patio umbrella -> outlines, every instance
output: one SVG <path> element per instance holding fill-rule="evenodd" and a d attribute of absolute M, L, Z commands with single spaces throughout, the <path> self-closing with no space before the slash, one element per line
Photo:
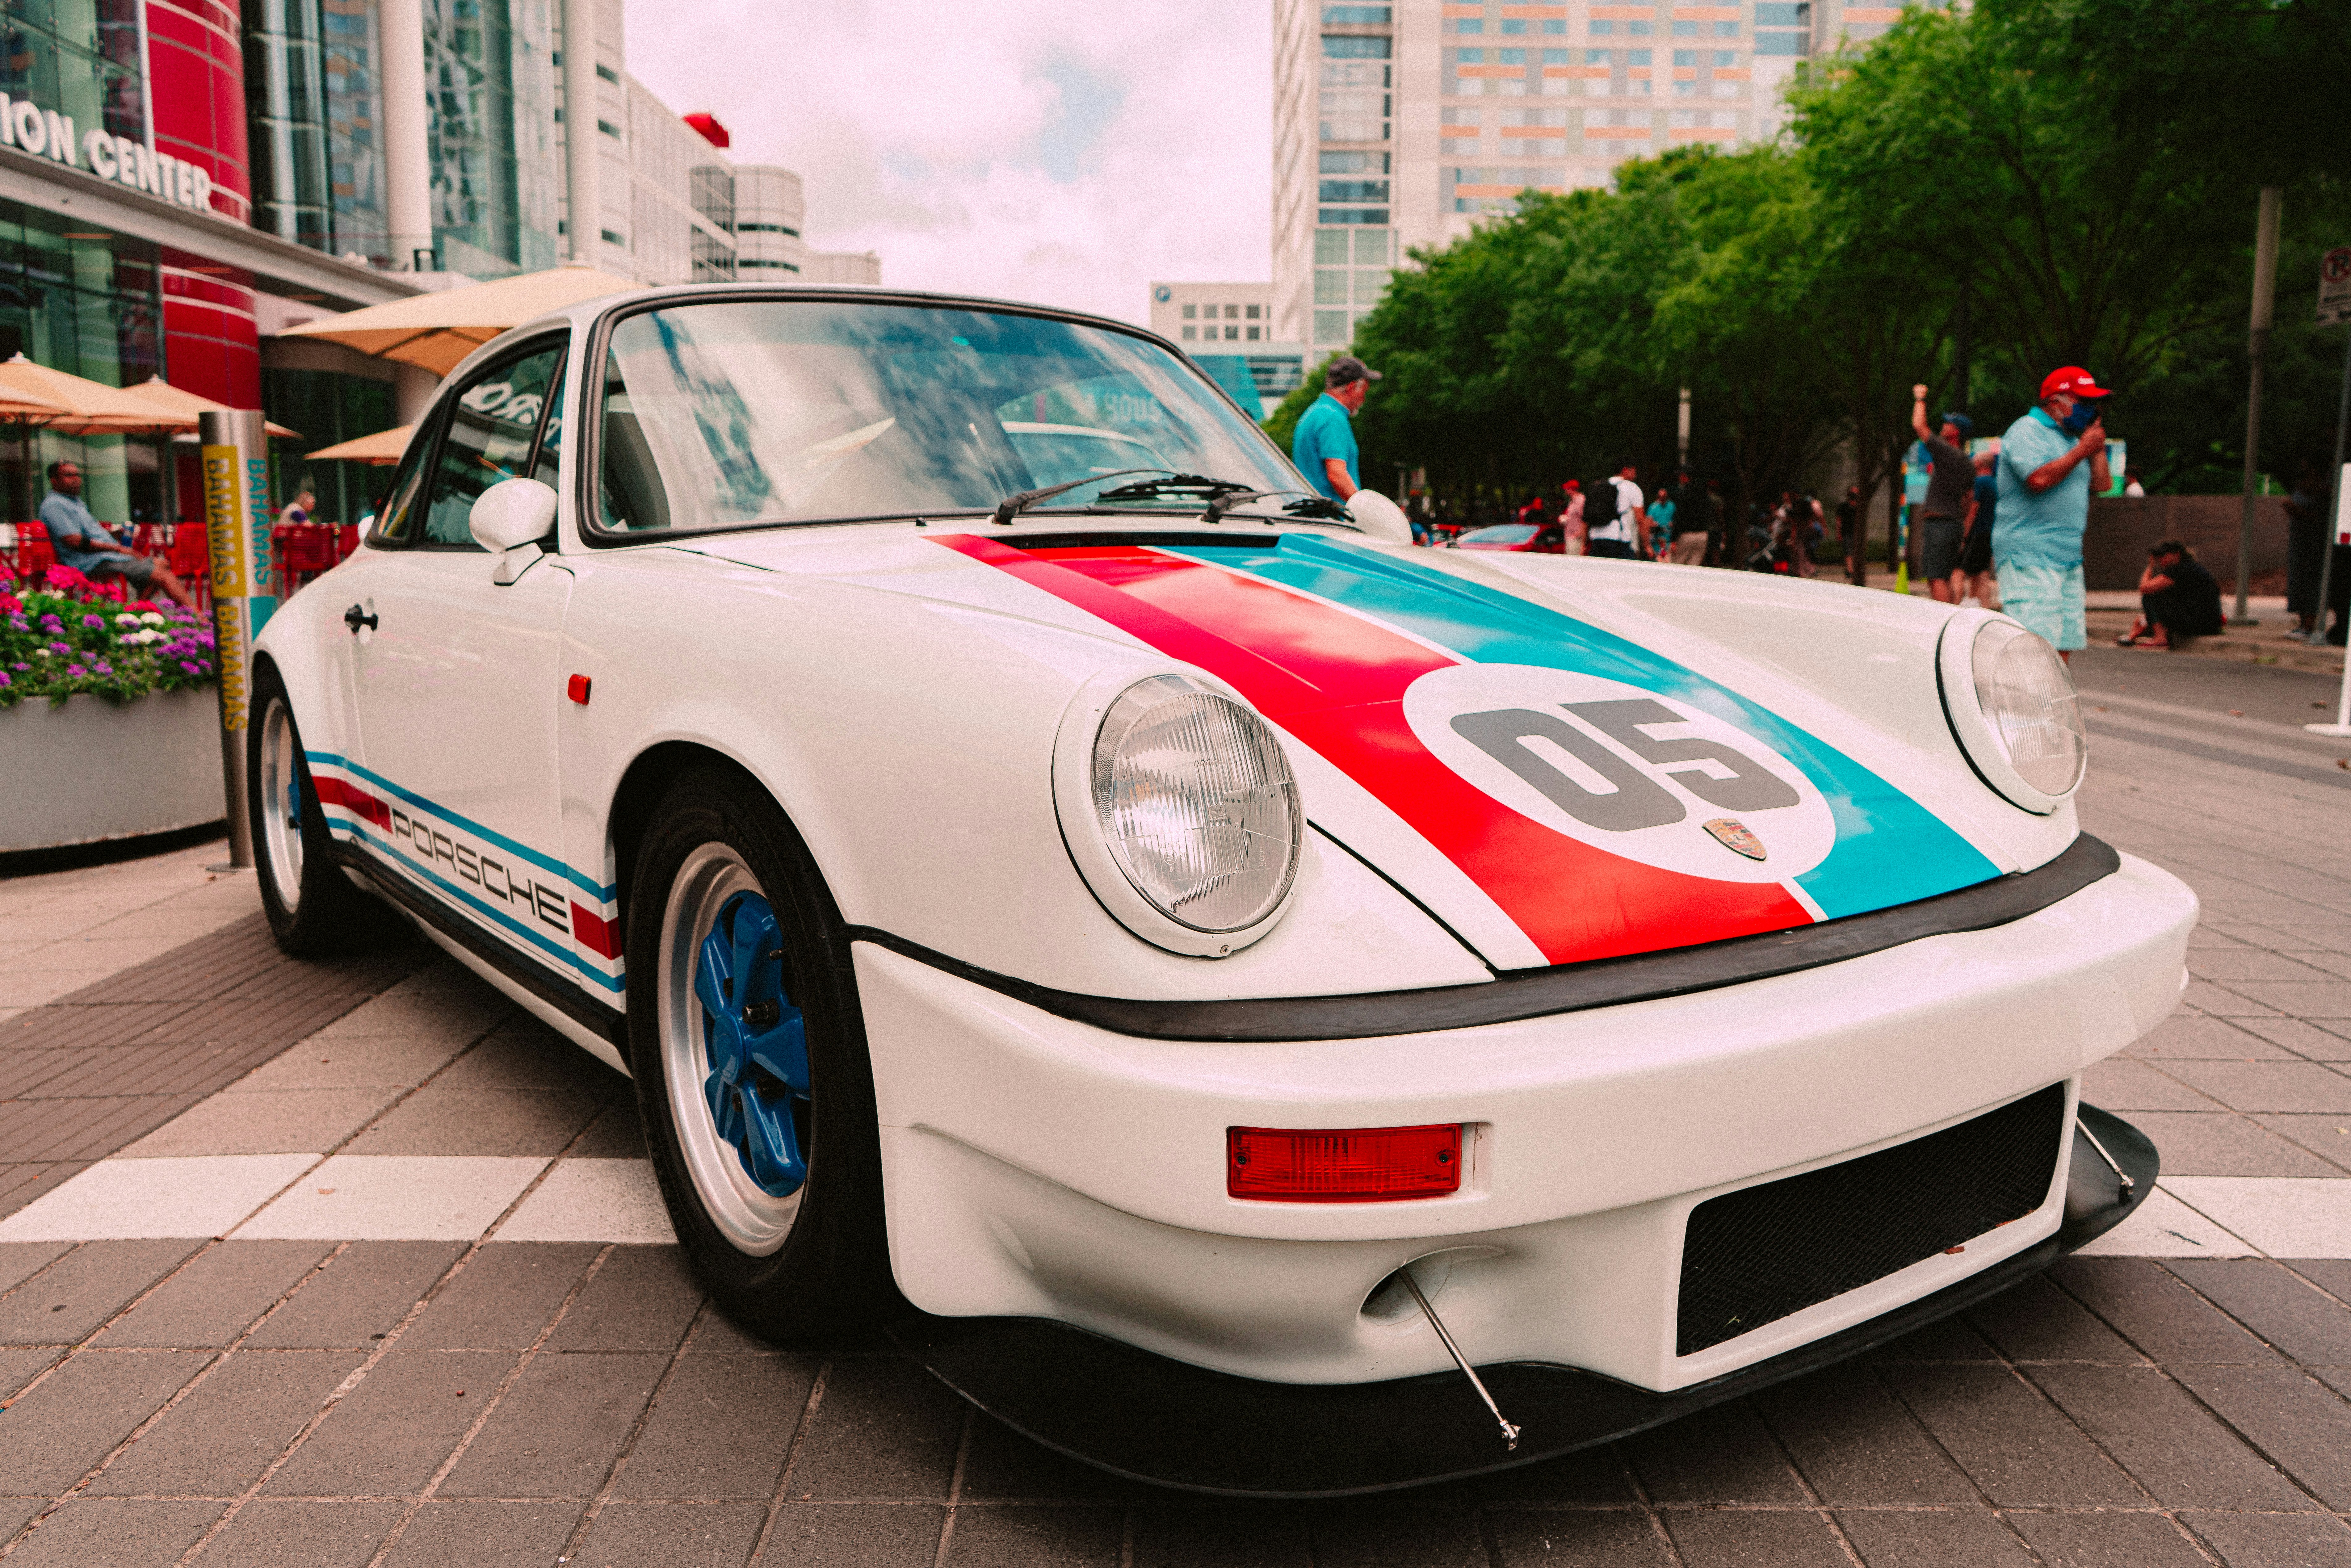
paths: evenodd
<path fill-rule="evenodd" d="M 309 459 L 357 461 L 383 465 L 397 464 L 403 453 L 415 426 L 404 425 L 330 445 L 307 455 Z"/>
<path fill-rule="evenodd" d="M 129 396 L 152 410 L 159 416 L 156 423 L 146 428 L 157 431 L 194 432 L 198 416 L 204 413 L 231 412 L 231 406 L 172 386 L 159 376 L 122 390 Z M 298 440 L 302 433 L 271 422 L 266 422 L 267 435 Z"/>
<path fill-rule="evenodd" d="M 0 364 L 0 419 L 10 423 L 37 424 L 61 434 L 78 435 L 154 432 L 159 429 L 193 428 L 193 415 L 183 421 L 161 415 L 160 411 L 120 389 L 37 364 L 19 354 Z"/>
<path fill-rule="evenodd" d="M 444 376 L 475 348 L 517 325 L 565 306 L 643 287 L 636 282 L 584 266 L 568 266 L 411 298 L 306 322 L 289 329 L 282 336 L 302 336 L 339 343 L 369 355 L 418 366 Z"/>

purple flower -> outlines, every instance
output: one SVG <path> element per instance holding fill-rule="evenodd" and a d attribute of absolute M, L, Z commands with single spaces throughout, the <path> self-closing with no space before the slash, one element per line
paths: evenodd
<path fill-rule="evenodd" d="M 88 672 L 80 664 L 71 664 L 67 667 L 67 675 L 73 677 L 83 677 Z"/>
<path fill-rule="evenodd" d="M 48 646 L 51 653 L 58 654 L 67 654 L 72 651 L 69 645 L 63 642 L 53 642 Z"/>
<path fill-rule="evenodd" d="M 105 622 L 102 617 L 97 614 L 86 614 L 82 619 L 82 623 L 85 628 L 100 630 L 104 630 Z"/>
<path fill-rule="evenodd" d="M 111 676 L 114 673 L 112 667 L 107 663 L 100 661 L 94 664 L 95 671 L 99 675 Z"/>
<path fill-rule="evenodd" d="M 187 673 L 193 675 L 202 675 L 204 672 L 200 666 L 193 663 L 182 661 L 181 667 Z"/>
<path fill-rule="evenodd" d="M 13 685 L 13 679 L 6 673 L 0 673 L 0 689 L 5 689 Z"/>
<path fill-rule="evenodd" d="M 54 613 L 46 613 L 39 619 L 44 631 L 54 632 L 62 631 L 63 623 L 60 618 Z"/>

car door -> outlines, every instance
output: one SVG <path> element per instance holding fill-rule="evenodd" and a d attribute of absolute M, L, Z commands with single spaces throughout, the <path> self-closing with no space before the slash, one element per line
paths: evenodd
<path fill-rule="evenodd" d="M 558 394 L 565 344 L 560 338 L 533 341 L 478 371 L 443 404 L 415 479 L 393 498 L 357 590 L 352 671 L 365 777 L 382 792 L 387 813 L 376 846 L 416 887 L 479 929 L 576 983 L 584 977 L 573 947 L 574 892 L 597 894 L 600 884 L 562 862 L 557 727 L 567 676 L 559 667 L 563 622 L 574 576 L 558 557 L 543 554 L 516 574 L 470 538 L 471 504 L 498 480 L 530 475 Z"/>

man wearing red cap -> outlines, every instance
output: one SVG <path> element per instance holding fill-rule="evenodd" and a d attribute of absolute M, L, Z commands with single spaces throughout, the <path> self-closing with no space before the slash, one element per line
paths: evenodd
<path fill-rule="evenodd" d="M 1999 458 L 1996 551 L 2003 610 L 2066 655 L 2087 643 L 2082 550 L 2091 494 L 2109 486 L 2105 434 L 2097 402 L 2110 395 L 2082 367 L 2066 366 L 2051 372 L 2042 383 L 2040 403 L 2007 429 Z"/>

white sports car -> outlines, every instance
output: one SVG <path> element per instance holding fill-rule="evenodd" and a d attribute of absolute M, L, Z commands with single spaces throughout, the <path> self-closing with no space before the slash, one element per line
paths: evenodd
<path fill-rule="evenodd" d="M 1254 424 L 1170 344 L 1125 325 L 1019 305 L 890 291 L 735 287 L 657 289 L 586 304 L 506 334 L 465 361 L 416 431 L 369 546 L 278 611 L 257 644 L 248 772 L 265 903 L 289 952 L 351 943 L 390 905 L 549 1024 L 633 1078 L 674 1228 L 711 1291 L 745 1324 L 788 1343 L 878 1323 L 973 1401 L 1044 1442 L 1125 1474 L 1212 1491 L 1323 1495 L 1470 1473 L 1599 1442 L 1877 1343 L 2005 1287 L 2117 1222 L 2152 1188 L 2155 1150 L 2125 1123 L 2078 1103 L 2077 1077 L 2173 1009 L 2196 905 L 2182 883 L 2077 831 L 2084 739 L 2070 679 L 2049 647 L 2004 617 L 1837 587 L 1635 562 L 1413 549 L 1392 503 L 1318 499 Z"/>

